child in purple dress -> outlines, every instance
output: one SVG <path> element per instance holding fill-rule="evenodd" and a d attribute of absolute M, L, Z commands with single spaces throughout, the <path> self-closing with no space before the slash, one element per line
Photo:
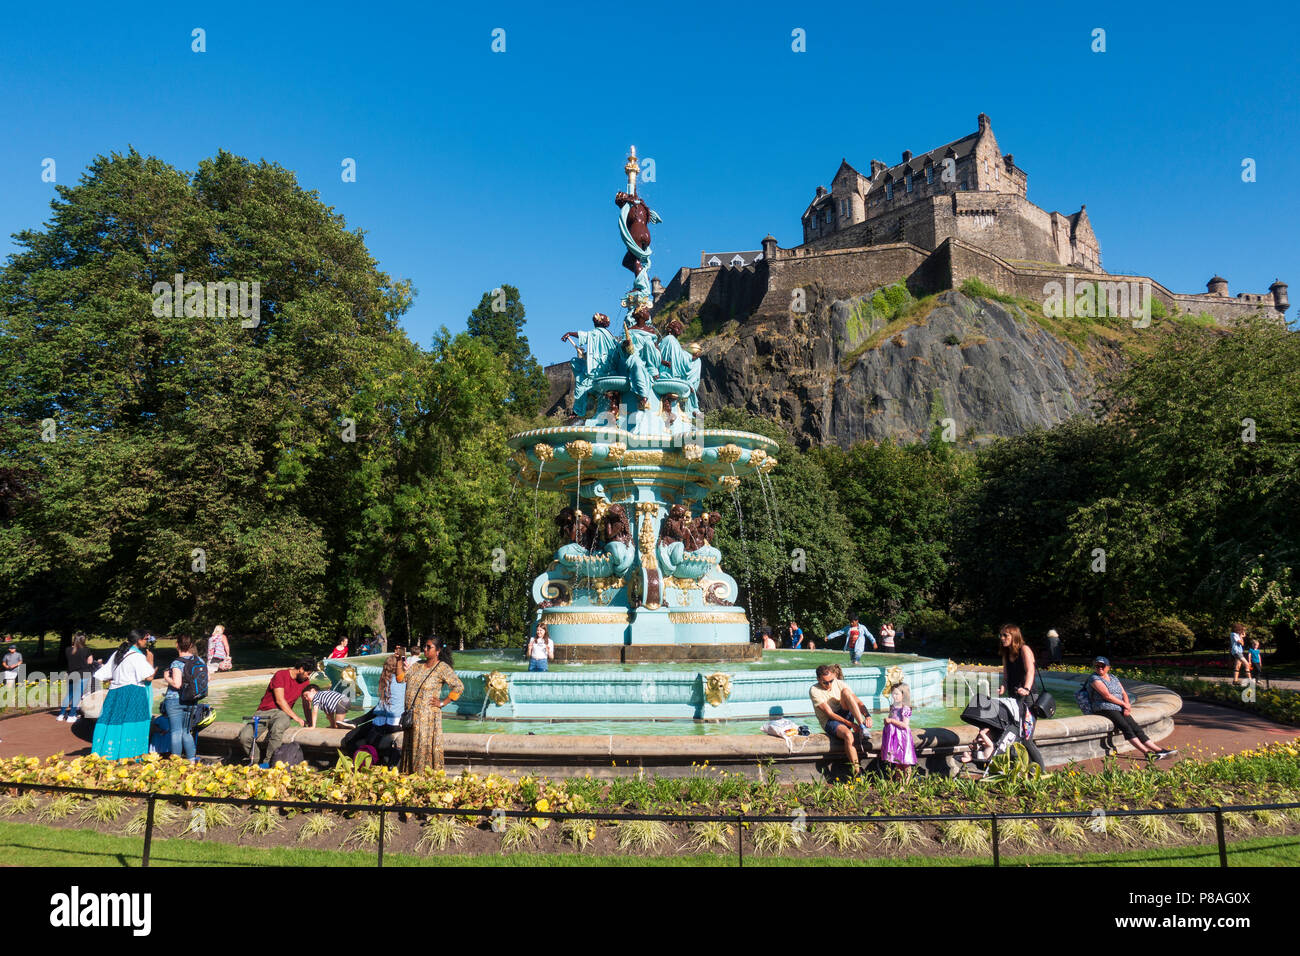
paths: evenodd
<path fill-rule="evenodd" d="M 910 728 L 911 704 L 910 689 L 906 683 L 900 683 L 891 687 L 890 694 L 892 706 L 884 722 L 880 759 L 896 773 L 910 776 L 911 770 L 916 764 L 917 760 L 913 738 Z"/>

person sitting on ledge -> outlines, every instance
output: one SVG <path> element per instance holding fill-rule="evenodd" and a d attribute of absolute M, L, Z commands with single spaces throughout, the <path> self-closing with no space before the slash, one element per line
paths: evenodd
<path fill-rule="evenodd" d="M 299 700 L 316 666 L 312 659 L 304 658 L 290 668 L 277 671 L 272 677 L 256 714 L 257 724 L 268 728 L 263 754 L 267 762 L 261 765 L 267 766 L 280 744 L 290 722 L 305 726 L 305 721 L 292 712 L 293 704 Z M 258 751 L 254 723 L 250 720 L 242 729 L 239 735 L 239 742 L 246 762 L 257 762 Z M 304 702 L 304 716 L 308 713 L 307 706 Z"/>
<path fill-rule="evenodd" d="M 1176 753 L 1176 749 L 1160 748 L 1152 744 L 1143 729 L 1131 717 L 1131 704 L 1126 691 L 1119 679 L 1110 673 L 1110 662 L 1105 656 L 1098 656 L 1094 661 L 1094 674 L 1087 684 L 1095 714 L 1108 718 L 1138 752 L 1158 760 L 1171 756 Z"/>
<path fill-rule="evenodd" d="M 816 715 L 822 724 L 824 732 L 833 741 L 837 739 L 842 741 L 846 755 L 855 774 L 860 771 L 859 756 L 855 738 L 860 735 L 864 754 L 869 750 L 872 719 L 852 690 L 837 675 L 837 666 L 824 664 L 817 668 L 817 682 L 810 690 L 810 697 Z"/>

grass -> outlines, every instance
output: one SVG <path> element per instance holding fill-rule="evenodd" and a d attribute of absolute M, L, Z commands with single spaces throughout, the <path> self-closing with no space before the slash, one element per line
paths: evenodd
<path fill-rule="evenodd" d="M 362 848 L 377 847 L 381 830 L 382 819 L 382 829 L 386 842 L 394 835 L 397 825 L 387 814 L 382 817 L 378 814 L 372 813 L 364 816 L 353 828 L 343 840 L 341 846 L 345 848 L 351 846 Z"/>
<path fill-rule="evenodd" d="M 129 802 L 126 797 L 114 796 L 104 796 L 91 801 L 83 807 L 79 817 L 83 823 L 97 823 L 104 824 L 114 822 L 127 810 Z"/>
<path fill-rule="evenodd" d="M 74 794 L 61 794 L 49 801 L 41 810 L 38 816 L 42 820 L 61 820 L 75 813 L 81 801 Z"/>
<path fill-rule="evenodd" d="M 175 823 L 180 815 L 180 811 L 170 803 L 156 800 L 154 808 L 154 827 L 155 831 Z M 131 817 L 122 828 L 123 833 L 129 835 L 144 834 L 147 823 L 148 809 L 147 804 Z"/>
<path fill-rule="evenodd" d="M 833 850 L 843 853 L 857 851 L 866 844 L 866 832 L 861 825 L 843 822 L 818 823 L 814 829 L 818 844 L 822 849 Z"/>
<path fill-rule="evenodd" d="M 940 823 L 941 844 L 954 847 L 963 854 L 984 853 L 989 852 L 990 842 L 989 833 L 983 825 L 972 820 L 956 820 Z M 1001 824 L 1004 829 L 1006 824 L 1016 821 L 1006 821 Z"/>
<path fill-rule="evenodd" d="M 752 844 L 757 853 L 768 855 L 778 855 L 793 848 L 801 847 L 803 838 L 803 829 L 791 822 L 766 822 L 755 825 L 752 835 Z"/>
<path fill-rule="evenodd" d="M 416 846 L 417 850 L 444 852 L 450 846 L 457 846 L 464 840 L 466 825 L 451 815 L 435 814 L 421 825 L 419 839 Z"/>
<path fill-rule="evenodd" d="M 698 821 L 690 824 L 688 828 L 689 837 L 681 849 L 696 852 L 707 852 L 715 849 L 730 850 L 732 843 L 733 826 L 722 821 Z"/>
<path fill-rule="evenodd" d="M 919 845 L 925 840 L 924 835 L 919 825 L 909 821 L 891 821 L 883 825 L 881 839 L 884 844 L 903 850 Z"/>
<path fill-rule="evenodd" d="M 278 811 L 272 807 L 260 807 L 249 812 L 246 818 L 239 828 L 240 836 L 262 836 L 278 830 L 283 827 Z"/>
<path fill-rule="evenodd" d="M 522 818 L 514 818 L 508 820 L 501 834 L 501 852 L 506 852 L 536 846 L 540 838 L 540 830 L 529 820 Z"/>
<path fill-rule="evenodd" d="M 1050 834 L 1055 839 L 1072 847 L 1082 847 L 1088 843 L 1087 833 L 1082 825 L 1078 820 L 1067 818 L 1061 818 L 1053 821 L 1050 828 Z"/>
<path fill-rule="evenodd" d="M 7 817 L 17 815 L 24 815 L 33 811 L 37 805 L 37 800 L 34 793 L 28 791 L 9 798 L 0 805 L 0 816 Z"/>
<path fill-rule="evenodd" d="M 561 824 L 562 837 L 570 842 L 579 850 L 583 850 L 594 841 L 596 833 L 596 825 L 594 821 L 582 819 L 566 819 Z"/>
<path fill-rule="evenodd" d="M 331 813 L 314 813 L 307 817 L 299 829 L 298 840 L 299 842 L 325 835 L 331 832 L 337 827 L 338 821 Z"/>
<path fill-rule="evenodd" d="M 1163 843 L 1175 837 L 1175 832 L 1164 815 L 1151 815 L 1147 816 L 1139 816 L 1132 818 L 1135 829 L 1142 838 L 1153 843 Z"/>
<path fill-rule="evenodd" d="M 86 866 L 131 867 L 140 866 L 142 839 L 0 820 L 0 865 L 60 867 Z M 199 840 L 155 839 L 151 852 L 151 866 L 347 866 L 374 867 L 374 852 L 318 850 L 294 847 L 254 847 Z M 446 855 L 438 860 L 442 866 L 506 866 L 539 867 L 607 866 L 735 866 L 736 854 L 698 854 L 686 856 L 640 856 L 567 853 L 525 853 L 510 855 Z M 1217 846 L 1160 847 L 1112 854 L 1041 854 L 1015 857 L 1015 865 L 1218 867 Z M 1300 866 L 1300 837 L 1260 837 L 1229 843 L 1229 866 Z M 866 859 L 830 857 L 765 858 L 765 865 L 824 866 L 990 866 L 990 859 L 977 857 L 889 857 Z M 427 866 L 424 856 L 394 853 L 385 855 L 385 866 Z"/>
<path fill-rule="evenodd" d="M 641 853 L 652 853 L 666 844 L 671 838 L 671 830 L 664 822 L 652 820 L 629 820 L 616 823 L 617 846 L 621 850 L 634 850 Z"/>

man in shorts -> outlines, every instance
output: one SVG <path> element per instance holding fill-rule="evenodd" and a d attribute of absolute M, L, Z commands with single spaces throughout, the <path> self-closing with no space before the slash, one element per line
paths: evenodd
<path fill-rule="evenodd" d="M 872 719 L 866 712 L 861 702 L 845 682 L 836 676 L 836 667 L 824 664 L 817 668 L 817 682 L 810 690 L 810 698 L 816 715 L 828 737 L 833 741 L 838 740 L 842 742 L 847 756 L 855 773 L 859 772 L 859 756 L 856 744 L 859 736 L 864 754 L 869 750 Z"/>

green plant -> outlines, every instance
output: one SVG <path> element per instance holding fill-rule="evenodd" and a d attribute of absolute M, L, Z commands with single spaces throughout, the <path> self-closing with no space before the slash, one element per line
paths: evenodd
<path fill-rule="evenodd" d="M 1194 837 L 1202 837 L 1208 833 L 1211 826 L 1208 814 L 1190 813 L 1176 816 L 1176 820 Z"/>
<path fill-rule="evenodd" d="M 420 835 L 416 845 L 416 849 L 445 851 L 450 846 L 457 846 L 463 841 L 466 831 L 466 826 L 450 814 L 435 814 L 426 820 L 420 827 Z"/>
<path fill-rule="evenodd" d="M 0 816 L 6 817 L 31 813 L 37 806 L 37 800 L 33 792 L 27 791 L 7 799 L 0 807 Z"/>
<path fill-rule="evenodd" d="M 57 796 L 46 804 L 37 817 L 42 820 L 62 820 L 75 812 L 80 801 L 75 795 L 65 793 Z"/>
<path fill-rule="evenodd" d="M 233 812 L 231 806 L 220 804 L 200 804 L 191 809 L 189 822 L 181 832 L 181 836 L 190 833 L 203 834 L 208 831 L 230 825 L 233 818 Z"/>
<path fill-rule="evenodd" d="M 962 853 L 982 853 L 988 851 L 990 840 L 988 832 L 984 826 L 972 820 L 954 820 L 940 823 L 940 841 L 944 844 L 954 846 Z"/>
<path fill-rule="evenodd" d="M 1032 849 L 1041 845 L 1042 841 L 1040 828 L 1034 821 L 1021 819 L 1007 819 L 999 822 L 999 837 L 1001 842 L 1008 846 L 1018 846 L 1028 849 Z"/>
<path fill-rule="evenodd" d="M 1120 817 L 1102 813 L 1089 817 L 1088 828 L 1095 834 L 1109 837 L 1124 845 L 1131 845 L 1134 841 L 1134 836 L 1131 828 L 1124 824 Z"/>
<path fill-rule="evenodd" d="M 683 851 L 698 853 L 710 852 L 717 850 L 730 851 L 732 847 L 731 839 L 735 830 L 734 826 L 723 821 L 698 821 L 689 824 L 687 830 L 687 840 L 678 848 Z"/>
<path fill-rule="evenodd" d="M 1285 814 L 1280 811 L 1272 810 L 1261 810 L 1253 812 L 1252 815 L 1257 822 L 1266 829 L 1279 829 L 1285 826 L 1287 821 Z"/>
<path fill-rule="evenodd" d="M 1133 818 L 1134 826 L 1141 837 L 1151 843 L 1163 843 L 1173 838 L 1175 834 L 1173 829 L 1167 821 L 1165 815 L 1146 815 Z"/>
<path fill-rule="evenodd" d="M 259 807 L 249 812 L 239 828 L 240 836 L 263 836 L 281 829 L 283 825 L 274 807 Z"/>
<path fill-rule="evenodd" d="M 394 834 L 397 826 L 390 814 L 367 813 L 353 828 L 343 840 L 340 848 L 344 848 L 350 845 L 358 847 L 372 847 L 377 845 L 381 831 L 381 818 L 382 820 L 382 831 L 386 841 Z"/>
<path fill-rule="evenodd" d="M 840 852 L 849 852 L 861 849 L 866 844 L 866 833 L 860 825 L 844 822 L 828 822 L 817 824 L 813 830 L 820 846 L 824 849 L 833 849 Z"/>
<path fill-rule="evenodd" d="M 789 822 L 766 822 L 757 824 L 753 829 L 752 842 L 756 852 L 764 854 L 778 854 L 789 849 L 801 846 L 804 832 L 801 827 Z"/>
<path fill-rule="evenodd" d="M 84 823 L 107 823 L 115 821 L 128 807 L 128 798 L 117 796 L 104 796 L 91 801 L 82 808 L 79 818 Z"/>
<path fill-rule="evenodd" d="M 1254 824 L 1245 813 L 1239 812 L 1231 812 L 1225 807 L 1223 814 L 1223 818 L 1225 830 L 1241 832 L 1251 832 L 1254 828 Z"/>
<path fill-rule="evenodd" d="M 1078 820 L 1070 818 L 1058 818 L 1051 823 L 1050 834 L 1052 838 L 1068 846 L 1075 847 L 1081 847 L 1087 844 L 1088 840 L 1087 832 Z"/>
<path fill-rule="evenodd" d="M 330 833 L 336 828 L 338 822 L 334 815 L 329 813 L 320 812 L 309 815 L 304 821 L 299 830 L 298 841 L 301 842 Z"/>
<path fill-rule="evenodd" d="M 169 803 L 157 801 L 154 807 L 154 828 L 158 829 L 171 825 L 179 818 L 180 812 L 176 807 Z M 145 830 L 147 824 L 148 806 L 142 808 L 128 820 L 122 829 L 123 833 L 130 835 L 142 834 Z"/>
<path fill-rule="evenodd" d="M 890 821 L 883 825 L 881 836 L 882 843 L 892 846 L 900 850 L 904 850 L 914 846 L 918 846 L 924 842 L 924 835 L 919 825 L 910 821 Z"/>
<path fill-rule="evenodd" d="M 584 849 L 594 841 L 596 833 L 596 825 L 594 821 L 579 818 L 565 819 L 561 825 L 561 837 L 570 841 L 579 850 Z"/>
<path fill-rule="evenodd" d="M 634 850 L 647 853 L 657 850 L 671 839 L 671 832 L 667 825 L 660 821 L 650 820 L 629 820 L 616 823 L 617 846 L 621 850 Z"/>
<path fill-rule="evenodd" d="M 541 831 L 532 822 L 525 818 L 512 818 L 507 821 L 501 833 L 501 848 L 503 852 L 538 846 Z"/>

